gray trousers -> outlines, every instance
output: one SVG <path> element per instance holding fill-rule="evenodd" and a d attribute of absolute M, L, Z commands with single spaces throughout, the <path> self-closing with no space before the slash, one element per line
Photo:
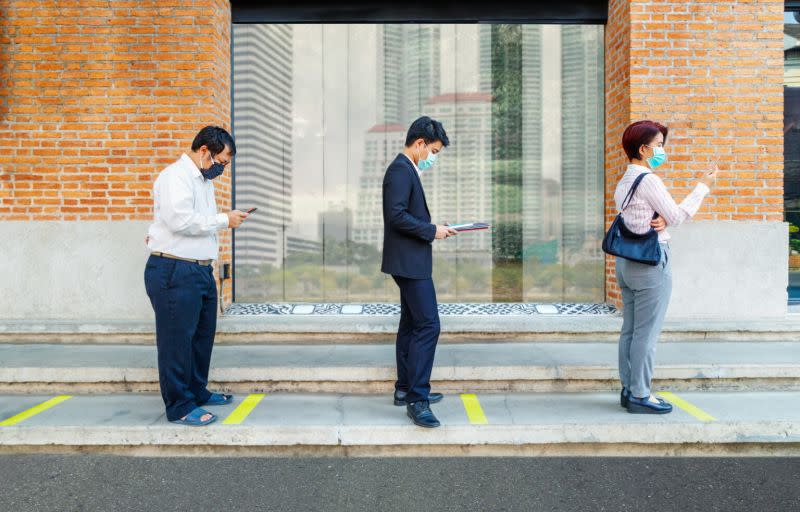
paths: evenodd
<path fill-rule="evenodd" d="M 653 364 L 657 340 L 660 334 L 672 291 L 672 279 L 669 244 L 661 243 L 662 257 L 660 265 L 654 266 L 634 262 L 618 257 L 616 261 L 616 273 L 623 300 L 623 325 L 619 341 L 619 374 L 622 385 L 630 391 L 634 397 L 643 398 L 649 396 L 653 370 Z"/>

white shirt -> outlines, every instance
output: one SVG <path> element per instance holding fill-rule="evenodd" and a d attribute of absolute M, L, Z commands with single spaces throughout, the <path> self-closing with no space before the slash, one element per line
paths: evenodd
<path fill-rule="evenodd" d="M 622 204 L 636 178 L 643 172 L 653 174 L 644 177 L 623 214 L 625 226 L 636 234 L 643 234 L 649 230 L 653 215 L 656 211 L 666 222 L 668 226 L 676 226 L 695 215 L 699 209 L 705 197 L 711 190 L 703 183 L 699 183 L 695 188 L 681 203 L 677 204 L 659 176 L 653 173 L 649 168 L 631 163 L 617 186 L 614 195 L 617 211 L 621 211 Z M 668 241 L 671 237 L 666 229 L 659 233 L 659 241 Z"/>
<path fill-rule="evenodd" d="M 407 155 L 408 154 L 403 153 L 408 159 L 412 164 L 418 175 L 419 176 L 421 175 L 421 171 L 419 169 L 417 165 L 413 160 L 412 158 Z"/>
<path fill-rule="evenodd" d="M 228 214 L 217 213 L 213 184 L 212 180 L 205 180 L 197 166 L 187 154 L 183 154 L 180 159 L 162 171 L 154 183 L 154 222 L 148 230 L 149 238 L 148 246 L 151 251 L 167 253 L 179 257 L 203 260 L 218 259 L 218 246 L 217 231 L 228 227 Z"/>

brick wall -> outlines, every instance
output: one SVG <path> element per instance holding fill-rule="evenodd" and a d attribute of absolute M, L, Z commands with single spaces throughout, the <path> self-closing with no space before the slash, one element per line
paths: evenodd
<path fill-rule="evenodd" d="M 783 50 L 783 0 L 712 0 L 698 1 L 676 0 L 610 0 L 606 40 L 606 218 L 608 226 L 616 214 L 613 198 L 614 187 L 628 164 L 621 147 L 621 135 L 626 125 L 635 120 L 652 119 L 665 124 L 671 129 L 666 148 L 669 160 L 660 173 L 679 202 L 691 189 L 698 174 L 716 161 L 723 174 L 695 220 L 782 221 L 783 217 Z M 620 297 L 614 274 L 613 259 L 607 258 L 607 298 L 619 305 Z"/>
<path fill-rule="evenodd" d="M 112 1 L 84 0 L 0 0 L 0 181 L 0 220 L 44 220 L 89 221 L 141 220 L 152 219 L 151 187 L 158 172 L 188 149 L 197 130 L 208 123 L 230 128 L 230 6 L 227 0 Z M 230 208 L 230 181 L 227 175 L 216 180 L 219 208 Z M 222 261 L 230 261 L 230 231 L 222 236 Z"/>

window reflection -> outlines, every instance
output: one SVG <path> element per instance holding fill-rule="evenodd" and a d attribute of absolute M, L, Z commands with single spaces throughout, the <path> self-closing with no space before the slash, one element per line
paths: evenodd
<path fill-rule="evenodd" d="M 800 303 L 800 22 L 800 12 L 786 12 L 784 19 L 784 49 L 785 53 L 784 98 L 784 203 L 785 220 L 789 223 L 789 283 L 788 294 L 790 303 Z"/>
<path fill-rule="evenodd" d="M 235 235 L 236 301 L 396 301 L 395 283 L 379 272 L 382 243 L 381 186 L 385 168 L 402 148 L 408 124 L 422 114 L 442 121 L 452 141 L 422 178 L 434 222 L 486 221 L 494 225 L 491 231 L 468 233 L 434 244 L 434 277 L 440 302 L 604 301 L 604 259 L 600 249 L 603 226 L 603 27 L 546 25 L 234 25 L 234 127 L 237 144 L 235 191 L 237 207 L 259 206 L 259 210 Z"/>

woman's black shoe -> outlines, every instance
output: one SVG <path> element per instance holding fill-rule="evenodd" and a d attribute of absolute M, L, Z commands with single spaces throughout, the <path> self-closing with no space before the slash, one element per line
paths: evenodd
<path fill-rule="evenodd" d="M 672 412 L 673 406 L 664 400 L 659 399 L 657 403 L 650 402 L 650 397 L 638 398 L 631 395 L 628 398 L 627 412 L 635 414 L 666 414 Z"/>

